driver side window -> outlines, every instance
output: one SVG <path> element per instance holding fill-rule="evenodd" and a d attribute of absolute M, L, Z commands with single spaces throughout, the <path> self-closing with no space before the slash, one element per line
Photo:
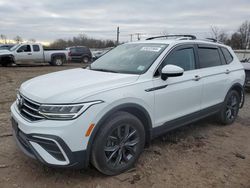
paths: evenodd
<path fill-rule="evenodd" d="M 17 51 L 18 53 L 25 52 L 31 52 L 31 48 L 30 45 L 24 45 L 20 47 Z"/>
<path fill-rule="evenodd" d="M 166 66 L 164 65 L 169 65 L 169 64 L 178 66 L 184 69 L 184 71 L 194 70 L 195 68 L 195 60 L 194 49 L 192 48 L 186 48 L 184 49 L 176 50 L 165 59 L 162 63 L 162 67 Z"/>

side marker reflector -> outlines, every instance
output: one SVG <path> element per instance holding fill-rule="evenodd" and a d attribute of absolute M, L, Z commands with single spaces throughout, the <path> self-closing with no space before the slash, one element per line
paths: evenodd
<path fill-rule="evenodd" d="M 86 137 L 88 137 L 91 133 L 95 125 L 96 124 L 90 124 L 89 128 L 88 129 L 85 134 Z"/>

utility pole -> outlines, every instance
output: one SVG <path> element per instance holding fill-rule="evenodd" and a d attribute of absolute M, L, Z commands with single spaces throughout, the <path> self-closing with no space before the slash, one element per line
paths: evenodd
<path fill-rule="evenodd" d="M 117 46 L 119 43 L 119 38 L 120 32 L 119 27 L 117 27 Z"/>
<path fill-rule="evenodd" d="M 137 33 L 137 38 L 139 42 L 140 39 L 140 33 Z"/>
<path fill-rule="evenodd" d="M 130 42 L 134 41 L 133 40 L 133 34 L 130 34 Z"/>
<path fill-rule="evenodd" d="M 137 39 L 139 42 L 140 38 L 140 35 L 141 37 L 142 33 L 135 33 L 136 36 L 137 34 Z"/>

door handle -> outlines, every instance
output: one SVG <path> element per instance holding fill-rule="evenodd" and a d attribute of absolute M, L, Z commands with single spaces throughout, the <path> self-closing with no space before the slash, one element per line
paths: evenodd
<path fill-rule="evenodd" d="M 27 55 L 32 55 L 32 53 L 28 53 Z"/>
<path fill-rule="evenodd" d="M 231 72 L 228 68 L 225 73 L 225 74 L 229 74 Z"/>
<path fill-rule="evenodd" d="M 202 78 L 198 75 L 196 75 L 193 80 L 196 81 L 198 81 Z"/>

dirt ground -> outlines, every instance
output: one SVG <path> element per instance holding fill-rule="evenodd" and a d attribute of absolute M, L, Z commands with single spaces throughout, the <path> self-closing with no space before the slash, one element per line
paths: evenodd
<path fill-rule="evenodd" d="M 24 188 L 45 187 L 61 188 L 68 187 L 92 187 L 96 188 L 107 187 L 190 187 L 230 187 L 234 188 L 243 187 L 250 188 L 250 94 L 246 94 L 246 100 L 244 108 L 240 112 L 239 117 L 234 125 L 226 126 L 220 126 L 212 118 L 204 120 L 169 133 L 164 136 L 154 140 L 149 148 L 146 148 L 135 168 L 119 176 L 109 177 L 103 175 L 98 172 L 92 167 L 86 170 L 77 170 L 55 169 L 49 168 L 25 156 L 16 146 L 11 134 L 10 113 L 9 107 L 16 97 L 16 90 L 22 82 L 36 76 L 51 72 L 78 67 L 80 67 L 80 64 L 71 64 L 62 67 L 40 66 L 26 67 L 28 66 L 16 67 L 0 67 L 0 188 L 11 187 L 20 187 Z"/>

